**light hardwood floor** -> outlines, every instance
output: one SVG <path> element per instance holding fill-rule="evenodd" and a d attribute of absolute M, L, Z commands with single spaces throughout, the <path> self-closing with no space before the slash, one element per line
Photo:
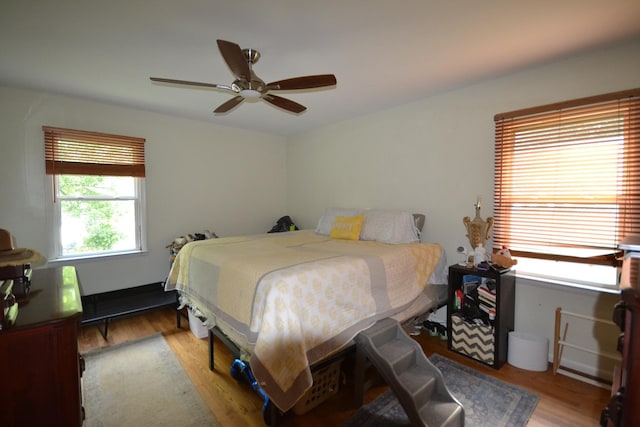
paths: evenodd
<path fill-rule="evenodd" d="M 91 349 L 127 341 L 158 332 L 162 333 L 207 404 L 222 426 L 265 426 L 262 416 L 262 401 L 248 385 L 238 383 L 230 376 L 229 368 L 233 358 L 222 344 L 216 341 L 215 350 L 215 373 L 208 369 L 208 352 L 207 339 L 198 339 L 190 332 L 187 319 L 182 318 L 182 329 L 177 329 L 175 311 L 169 308 L 132 317 L 113 320 L 109 328 L 109 341 L 105 342 L 95 326 L 86 326 L 81 329 L 79 344 L 81 353 Z M 550 370 L 541 373 L 522 370 L 506 364 L 498 371 L 447 350 L 446 341 L 423 334 L 417 337 L 427 355 L 438 353 L 507 382 L 517 385 L 539 395 L 540 399 L 528 425 L 532 427 L 545 426 L 598 426 L 600 413 L 609 400 L 610 391 L 561 375 L 554 376 Z M 338 426 L 347 420 L 357 409 L 352 403 L 352 388 L 348 379 L 335 396 L 303 415 L 286 414 L 280 424 L 285 427 L 318 426 Z M 368 391 L 364 402 L 371 401 L 384 390 L 384 385 Z"/>

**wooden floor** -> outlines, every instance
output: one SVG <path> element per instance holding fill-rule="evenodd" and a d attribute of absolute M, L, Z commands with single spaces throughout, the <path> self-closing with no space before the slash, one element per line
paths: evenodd
<path fill-rule="evenodd" d="M 182 319 L 182 329 L 177 329 L 175 311 L 170 308 L 136 316 L 111 321 L 109 329 L 109 341 L 105 342 L 95 325 L 82 327 L 79 339 L 80 353 L 88 350 L 131 340 L 157 332 L 161 332 L 181 362 L 187 373 L 222 426 L 264 426 L 262 415 L 262 401 L 248 385 L 237 383 L 230 375 L 231 356 L 224 346 L 216 341 L 215 350 L 215 372 L 211 372 L 208 367 L 207 339 L 198 339 L 190 332 L 187 319 Z M 498 371 L 447 350 L 446 341 L 423 334 L 417 337 L 427 355 L 438 353 L 507 382 L 517 385 L 539 395 L 540 399 L 528 426 L 598 426 L 600 412 L 609 400 L 609 391 L 562 375 L 553 376 L 550 369 L 544 373 L 521 370 L 506 364 Z M 350 380 L 341 385 L 340 392 L 321 405 L 303 415 L 286 414 L 281 421 L 281 426 L 338 426 L 349 418 L 357 409 L 352 402 L 352 391 Z M 368 391 L 364 401 L 371 401 L 384 390 L 384 385 Z"/>

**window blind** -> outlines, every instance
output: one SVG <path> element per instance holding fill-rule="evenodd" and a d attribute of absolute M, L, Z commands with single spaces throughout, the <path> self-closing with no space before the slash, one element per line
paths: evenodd
<path fill-rule="evenodd" d="M 70 174 L 87 175 L 122 176 L 145 177 L 145 154 L 144 147 L 145 139 L 119 135 L 43 126 L 45 147 L 45 157 L 46 173 L 52 175 Z"/>
<path fill-rule="evenodd" d="M 617 265 L 617 244 L 627 235 L 640 234 L 640 89 L 629 90 L 495 115 L 494 248 L 508 246 L 514 255 L 527 257 L 596 264 Z"/>

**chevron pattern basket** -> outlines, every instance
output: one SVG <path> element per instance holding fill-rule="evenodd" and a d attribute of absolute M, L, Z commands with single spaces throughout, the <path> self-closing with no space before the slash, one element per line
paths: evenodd
<path fill-rule="evenodd" d="M 494 334 L 493 327 L 488 325 L 479 325 L 465 321 L 460 315 L 451 315 L 452 329 L 451 341 L 453 350 L 467 355 L 475 359 L 488 364 L 493 364 L 494 360 Z"/>

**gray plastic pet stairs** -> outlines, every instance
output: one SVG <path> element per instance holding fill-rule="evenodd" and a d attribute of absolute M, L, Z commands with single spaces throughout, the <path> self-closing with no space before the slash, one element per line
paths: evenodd
<path fill-rule="evenodd" d="M 393 391 L 407 414 L 412 426 L 427 426 L 460 427 L 464 426 L 464 410 L 462 406 L 446 387 L 441 371 L 429 361 L 419 344 L 406 333 L 397 321 L 389 318 L 378 321 L 368 329 L 358 334 L 355 339 L 359 350 L 366 356 Z"/>

